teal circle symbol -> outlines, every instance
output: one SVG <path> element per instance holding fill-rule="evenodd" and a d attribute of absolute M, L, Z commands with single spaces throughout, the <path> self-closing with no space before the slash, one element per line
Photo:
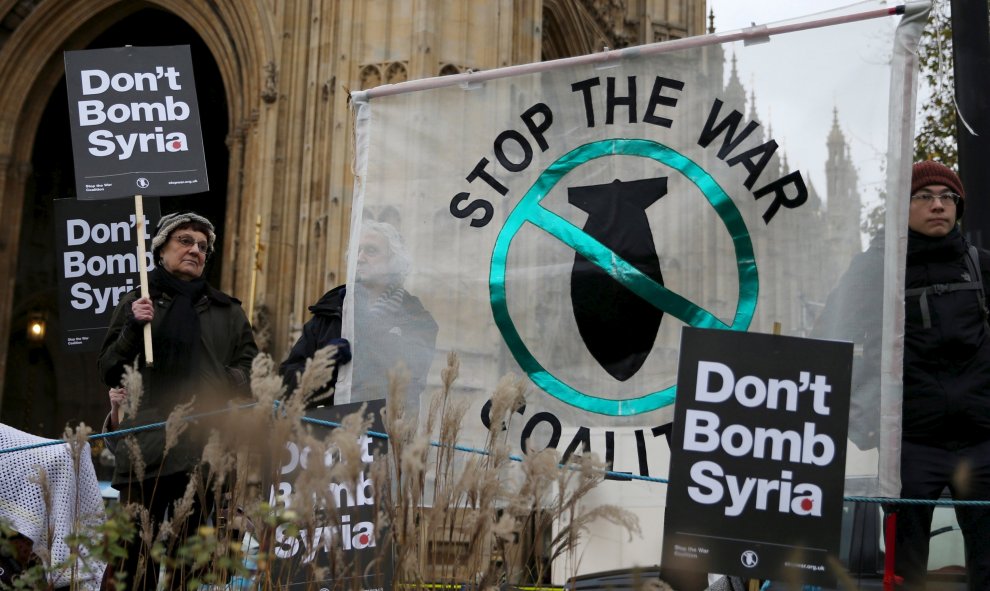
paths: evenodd
<path fill-rule="evenodd" d="M 694 327 L 747 331 L 756 309 L 759 283 L 752 242 L 741 213 L 726 193 L 709 174 L 694 162 L 671 148 L 650 140 L 636 139 L 611 139 L 585 144 L 560 157 L 546 169 L 512 211 L 497 238 L 492 257 L 489 282 L 491 304 L 495 321 L 509 349 L 518 363 L 538 387 L 564 403 L 586 411 L 609 416 L 632 416 L 660 409 L 675 402 L 676 385 L 635 398 L 616 400 L 583 393 L 559 380 L 538 362 L 523 342 L 509 314 L 506 298 L 506 263 L 511 242 L 525 223 L 530 223 L 552 235 L 601 268 L 616 280 L 654 306 Z M 578 227 L 542 206 L 541 202 L 564 176 L 577 167 L 597 158 L 622 155 L 649 158 L 677 170 L 696 185 L 717 213 L 729 232 L 735 250 L 739 283 L 739 296 L 735 315 L 731 324 L 727 324 L 707 311 L 654 281 Z"/>

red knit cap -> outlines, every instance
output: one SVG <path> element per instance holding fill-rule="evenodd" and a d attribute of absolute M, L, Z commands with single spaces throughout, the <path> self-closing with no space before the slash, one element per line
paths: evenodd
<path fill-rule="evenodd" d="M 950 168 L 940 163 L 933 161 L 922 161 L 914 164 L 912 168 L 911 193 L 914 194 L 922 188 L 929 185 L 944 185 L 961 196 L 965 197 L 963 186 L 959 176 Z"/>
<path fill-rule="evenodd" d="M 928 185 L 943 185 L 964 198 L 965 194 L 962 183 L 958 175 L 950 168 L 940 163 L 929 160 L 915 163 L 912 168 L 911 191 L 912 195 Z M 963 213 L 965 199 L 962 199 L 957 206 L 957 218 L 961 218 Z"/>

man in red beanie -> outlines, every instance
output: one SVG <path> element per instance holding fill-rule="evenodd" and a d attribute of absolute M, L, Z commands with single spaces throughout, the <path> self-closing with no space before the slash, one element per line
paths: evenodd
<path fill-rule="evenodd" d="M 990 500 L 990 331 L 987 324 L 986 294 L 990 285 L 990 253 L 970 246 L 957 227 L 964 210 L 965 192 L 959 177 L 949 168 L 932 160 L 913 164 L 909 217 L 909 233 L 906 264 L 901 471 L 901 498 L 935 500 L 947 486 L 955 499 Z M 904 579 L 904 589 L 925 589 L 933 505 L 897 505 L 895 573 Z M 979 506 L 956 506 L 956 514 L 964 536 L 970 590 L 990 590 L 990 508 Z"/>

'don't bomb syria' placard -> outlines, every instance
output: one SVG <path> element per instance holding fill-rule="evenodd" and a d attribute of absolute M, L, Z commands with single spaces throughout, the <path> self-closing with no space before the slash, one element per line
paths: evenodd
<path fill-rule="evenodd" d="M 189 46 L 164 47 L 130 47 L 65 52 L 65 63 L 77 196 L 81 199 L 102 199 L 132 196 L 137 194 L 163 196 L 206 192 L 209 188 L 204 148 Z"/>
<path fill-rule="evenodd" d="M 321 589 L 342 588 L 366 591 L 391 591 L 393 576 L 392 548 L 383 521 L 379 518 L 373 471 L 374 463 L 385 460 L 388 449 L 387 441 L 379 435 L 384 432 L 382 420 L 383 400 L 374 400 L 363 404 L 342 404 L 310 410 L 305 414 L 315 436 L 325 437 L 350 414 L 364 409 L 364 416 L 371 416 L 371 432 L 362 435 L 357 442 L 360 449 L 360 473 L 355 483 L 342 482 L 332 477 L 322 484 L 327 488 L 312 499 L 322 504 L 316 508 L 316 519 L 299 527 L 290 521 L 278 524 L 272 540 L 273 559 L 269 567 L 272 579 L 285 589 Z M 322 455 L 300 442 L 288 441 L 278 460 L 280 466 L 277 481 L 270 483 L 270 505 L 285 511 L 292 510 L 305 490 L 306 472 L 322 463 L 327 467 L 344 460 L 338 450 L 332 448 Z"/>
<path fill-rule="evenodd" d="M 683 329 L 663 543 L 663 564 L 673 568 L 834 586 L 835 577 L 831 567 L 839 553 L 853 344 L 753 333 L 687 328 Z"/>
<path fill-rule="evenodd" d="M 58 291 L 60 340 L 64 349 L 79 353 L 99 350 L 111 321 L 112 314 L 122 295 L 139 286 L 139 261 L 135 247 L 137 239 L 150 240 L 149 228 L 155 228 L 160 218 L 159 199 L 147 199 L 144 210 L 146 218 L 144 234 L 140 237 L 133 204 L 125 200 L 90 202 L 70 199 L 55 199 L 55 243 L 58 254 Z M 149 269 L 153 267 L 152 254 L 149 250 L 145 255 L 145 263 Z"/>

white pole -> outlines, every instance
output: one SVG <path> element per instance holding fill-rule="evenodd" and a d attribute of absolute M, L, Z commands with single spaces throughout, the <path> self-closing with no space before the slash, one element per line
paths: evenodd
<path fill-rule="evenodd" d="M 145 241 L 144 237 L 146 223 L 143 211 L 143 202 L 142 195 L 135 195 L 135 210 L 137 237 L 137 250 L 138 266 L 140 277 L 140 281 L 141 297 L 146 299 L 149 295 Z M 148 367 L 153 366 L 154 360 L 153 353 L 151 323 L 144 324 L 143 331 L 145 360 Z"/>
<path fill-rule="evenodd" d="M 598 53 L 468 73 L 414 80 L 379 86 L 371 89 L 351 92 L 351 100 L 361 103 L 375 98 L 458 85 L 469 85 L 506 77 L 550 71 L 561 67 L 585 64 L 600 64 L 632 57 L 660 54 L 674 51 L 742 40 L 747 43 L 758 43 L 768 41 L 772 35 L 787 33 L 913 12 L 928 6 L 928 1 L 919 1 L 893 7 L 886 7 L 853 14 L 846 14 L 814 20 L 770 26 L 766 25 L 755 26 L 733 32 L 698 36 L 614 50 L 606 50 Z"/>

